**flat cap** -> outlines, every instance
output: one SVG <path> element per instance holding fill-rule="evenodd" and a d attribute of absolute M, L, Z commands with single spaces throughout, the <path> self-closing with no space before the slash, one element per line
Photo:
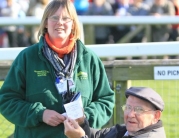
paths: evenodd
<path fill-rule="evenodd" d="M 129 87 L 131 88 L 127 89 L 125 93 L 126 97 L 128 97 L 130 95 L 137 97 L 141 99 L 149 102 L 155 106 L 156 108 L 157 109 L 163 111 L 164 107 L 164 102 L 160 95 L 152 89 L 147 87 Z"/>

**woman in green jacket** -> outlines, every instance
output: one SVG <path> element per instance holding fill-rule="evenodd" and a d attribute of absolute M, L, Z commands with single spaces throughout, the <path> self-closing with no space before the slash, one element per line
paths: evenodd
<path fill-rule="evenodd" d="M 52 0 L 47 6 L 45 10 L 41 21 L 39 33 L 38 35 L 40 39 L 38 43 L 31 46 L 21 51 L 13 63 L 10 69 L 2 87 L 0 90 L 0 112 L 4 117 L 15 125 L 14 137 L 17 138 L 65 138 L 63 121 L 67 118 L 62 115 L 65 111 L 63 105 L 66 99 L 65 96 L 68 90 L 70 94 L 74 94 L 76 92 L 80 92 L 82 97 L 82 101 L 86 118 L 90 122 L 90 126 L 96 128 L 102 127 L 110 118 L 112 116 L 114 104 L 114 93 L 110 88 L 106 73 L 103 65 L 99 58 L 90 49 L 86 48 L 80 40 L 80 29 L 77 15 L 73 3 L 69 0 Z M 61 86 L 65 86 L 69 80 L 76 85 L 69 86 L 69 89 L 62 89 Z"/>

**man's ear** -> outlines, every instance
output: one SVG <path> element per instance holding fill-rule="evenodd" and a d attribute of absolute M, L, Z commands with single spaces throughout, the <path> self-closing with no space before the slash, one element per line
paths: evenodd
<path fill-rule="evenodd" d="M 160 110 L 156 110 L 155 113 L 154 117 L 156 117 L 154 119 L 157 124 L 158 120 L 160 120 L 162 113 Z"/>

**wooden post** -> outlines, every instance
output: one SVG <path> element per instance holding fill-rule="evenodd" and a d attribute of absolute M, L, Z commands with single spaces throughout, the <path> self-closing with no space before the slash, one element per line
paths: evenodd
<path fill-rule="evenodd" d="M 95 44 L 95 40 L 94 27 L 93 25 L 84 25 L 83 29 L 84 31 L 84 38 L 85 44 Z"/>

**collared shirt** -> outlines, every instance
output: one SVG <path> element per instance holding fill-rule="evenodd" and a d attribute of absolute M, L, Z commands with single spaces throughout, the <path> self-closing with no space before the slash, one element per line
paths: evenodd
<path fill-rule="evenodd" d="M 126 133 L 125 132 L 124 136 L 129 136 L 129 134 L 127 130 Z"/>

